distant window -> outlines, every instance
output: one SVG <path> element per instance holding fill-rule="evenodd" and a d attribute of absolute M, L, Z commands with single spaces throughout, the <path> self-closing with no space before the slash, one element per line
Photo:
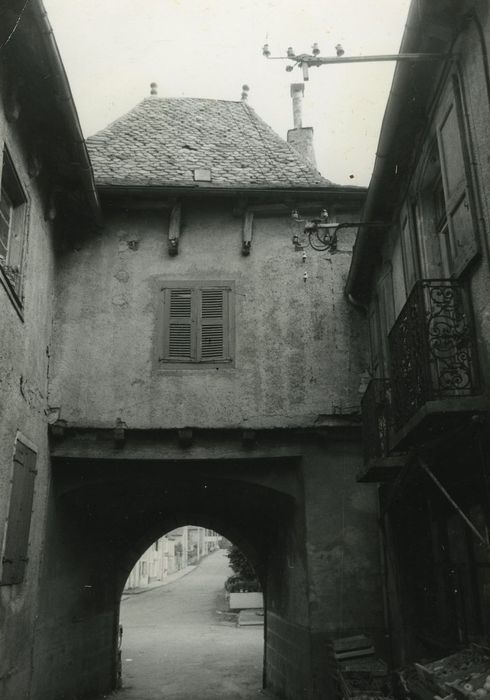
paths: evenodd
<path fill-rule="evenodd" d="M 191 365 L 230 364 L 233 360 L 233 310 L 232 283 L 206 282 L 172 282 L 161 286 L 161 318 L 159 364 L 187 366 Z"/>
<path fill-rule="evenodd" d="M 1 565 L 0 585 L 9 585 L 21 583 L 24 579 L 27 558 L 34 489 L 34 481 L 36 473 L 36 453 L 17 439 L 14 456 L 8 517 L 5 525 L 4 544 Z"/>
<path fill-rule="evenodd" d="M 22 262 L 23 261 L 27 199 L 14 168 L 12 161 L 6 149 L 4 148 L 1 175 L 0 206 L 0 269 L 10 289 L 14 291 L 17 298 L 21 296 Z"/>

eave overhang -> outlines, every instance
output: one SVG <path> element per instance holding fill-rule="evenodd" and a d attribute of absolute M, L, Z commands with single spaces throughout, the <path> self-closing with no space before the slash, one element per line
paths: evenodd
<path fill-rule="evenodd" d="M 422 53 L 435 51 L 448 54 L 448 58 L 440 63 L 397 63 L 382 123 L 373 172 L 361 218 L 366 224 L 359 229 L 345 291 L 350 298 L 365 304 L 369 297 L 372 275 L 379 259 L 380 248 L 404 196 L 409 176 L 413 168 L 421 137 L 427 124 L 435 88 L 451 61 L 456 60 L 456 56 L 450 56 L 454 37 L 461 26 L 461 18 L 471 10 L 475 2 L 455 2 L 451 0 L 442 0 L 436 4 L 429 0 L 412 0 L 399 53 Z M 386 222 L 386 227 L 369 227 L 367 222 Z"/>
<path fill-rule="evenodd" d="M 15 74 L 18 85 L 19 100 L 30 116 L 33 130 L 38 129 L 37 143 L 60 192 L 64 192 L 66 196 L 60 196 L 58 204 L 63 212 L 80 214 L 98 224 L 102 220 L 92 167 L 68 80 L 46 11 L 41 0 L 31 0 L 22 15 L 17 28 L 3 51 L 3 59 L 7 65 L 7 71 Z M 23 2 L 11 3 L 4 11 L 9 14 L 10 23 L 22 13 Z"/>
<path fill-rule="evenodd" d="M 116 205 L 122 202 L 126 203 L 130 200 L 172 200 L 226 198 L 265 202 L 292 201 L 333 201 L 353 206 L 361 206 L 366 196 L 368 188 L 336 185 L 322 187 L 246 186 L 236 186 L 228 187 L 216 185 L 204 186 L 196 183 L 196 186 L 186 186 L 164 185 L 160 186 L 124 185 L 98 185 L 97 189 L 102 203 Z"/>

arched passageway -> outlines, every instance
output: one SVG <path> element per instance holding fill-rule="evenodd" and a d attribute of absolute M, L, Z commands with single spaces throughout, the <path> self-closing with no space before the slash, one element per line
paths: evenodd
<path fill-rule="evenodd" d="M 373 637 L 381 648 L 385 637 L 380 587 L 375 494 L 362 485 L 356 487 L 354 476 L 359 463 L 359 447 L 348 434 L 326 441 L 322 435 L 270 434 L 249 445 L 238 433 L 199 432 L 194 446 L 181 445 L 171 433 L 130 434 L 122 447 L 115 444 L 111 432 L 72 430 L 52 446 L 52 474 L 41 591 L 34 639 L 33 700 L 72 700 L 109 692 L 117 684 L 118 666 L 119 603 L 126 579 L 138 558 L 160 534 L 192 522 L 219 532 L 238 545 L 250 559 L 263 583 L 266 606 L 264 633 L 264 685 L 272 695 L 285 700 L 323 700 L 336 694 L 335 664 L 330 649 L 331 639 L 363 632 Z"/>
<path fill-rule="evenodd" d="M 301 491 L 296 460 L 292 459 L 264 460 L 157 462 L 152 463 L 87 460 L 61 461 L 55 465 L 44 600 L 42 604 L 45 623 L 38 637 L 38 653 L 56 646 L 59 653 L 66 655 L 66 665 L 77 684 L 76 693 L 105 692 L 116 684 L 118 672 L 117 653 L 119 617 L 119 603 L 125 582 L 136 560 L 160 534 L 189 523 L 195 523 L 219 532 L 239 546 L 251 561 L 263 585 L 266 601 L 264 682 L 271 687 L 277 646 L 284 643 L 290 627 L 296 629 L 296 620 L 307 619 L 308 611 L 302 510 L 298 507 Z M 38 682 L 44 684 L 44 697 L 54 697 L 60 682 L 45 674 Z M 292 631 L 290 645 L 297 644 L 305 657 L 309 645 Z"/>
<path fill-rule="evenodd" d="M 194 542 L 209 529 L 194 527 L 180 528 L 157 540 L 138 561 L 130 576 L 131 588 L 126 587 L 121 600 L 120 620 L 123 631 L 121 652 L 122 690 L 115 695 L 115 700 L 159 700 L 163 697 L 182 700 L 229 698 L 235 700 L 260 700 L 263 677 L 264 642 L 263 615 L 248 610 L 240 614 L 230 613 L 223 586 L 231 573 L 227 549 L 205 547 L 198 557 L 191 557 L 192 565 L 184 565 L 177 571 L 171 558 L 173 547 L 188 543 L 188 552 L 194 551 Z M 147 580 L 150 567 L 155 575 L 162 557 L 171 573 Z M 260 606 L 261 593 L 233 596 L 239 598 L 256 598 L 255 604 Z M 161 552 L 170 552 L 169 558 Z M 244 624 L 238 625 L 238 616 Z"/>

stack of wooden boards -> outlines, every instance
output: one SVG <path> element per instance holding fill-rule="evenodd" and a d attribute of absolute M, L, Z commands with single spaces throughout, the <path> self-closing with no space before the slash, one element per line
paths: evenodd
<path fill-rule="evenodd" d="M 387 666 L 385 662 L 377 657 L 374 646 L 371 639 L 363 634 L 356 636 L 334 640 L 333 649 L 339 672 L 342 697 L 348 700 L 352 699 L 359 700 L 384 700 L 392 697 L 390 686 Z"/>
<path fill-rule="evenodd" d="M 425 700 L 433 699 L 438 700 L 490 700 L 490 650 L 472 643 L 471 646 L 456 653 L 433 662 L 425 664 L 415 663 L 419 688 L 414 687 L 415 693 Z"/>

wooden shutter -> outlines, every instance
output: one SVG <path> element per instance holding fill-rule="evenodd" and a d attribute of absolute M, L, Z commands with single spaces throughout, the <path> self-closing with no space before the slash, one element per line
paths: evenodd
<path fill-rule="evenodd" d="M 377 377 L 384 376 L 382 367 L 381 356 L 381 346 L 380 329 L 377 296 L 370 303 L 368 312 L 369 324 L 371 359 L 371 371 L 373 376 Z"/>
<path fill-rule="evenodd" d="M 395 319 L 393 292 L 393 278 L 391 268 L 388 268 L 381 277 L 377 284 L 378 309 L 379 313 L 380 344 L 381 376 L 385 377 L 389 376 L 389 359 L 388 336 Z"/>
<path fill-rule="evenodd" d="M 162 359 L 169 361 L 189 362 L 195 359 L 195 290 L 188 288 L 169 288 L 164 290 L 164 350 Z"/>
<path fill-rule="evenodd" d="M 228 290 L 223 288 L 201 288 L 200 293 L 198 348 L 198 361 L 204 362 L 229 359 L 228 302 Z"/>
<path fill-rule="evenodd" d="M 452 266 L 452 272 L 456 275 L 461 274 L 469 263 L 479 251 L 472 216 L 465 171 L 465 154 L 463 150 L 462 133 L 459 122 L 457 106 L 452 84 L 449 95 L 439 116 L 437 127 L 437 133 L 445 200 L 447 220 L 451 246 Z"/>
<path fill-rule="evenodd" d="M 405 278 L 405 283 L 407 295 L 409 294 L 418 278 L 418 263 L 415 231 L 413 233 L 407 206 L 403 213 L 401 224 L 401 236 Z"/>
<path fill-rule="evenodd" d="M 23 582 L 26 565 L 34 490 L 34 481 L 36 473 L 36 453 L 18 440 L 16 444 L 14 459 L 12 484 L 2 563 L 1 585 L 7 585 Z"/>

